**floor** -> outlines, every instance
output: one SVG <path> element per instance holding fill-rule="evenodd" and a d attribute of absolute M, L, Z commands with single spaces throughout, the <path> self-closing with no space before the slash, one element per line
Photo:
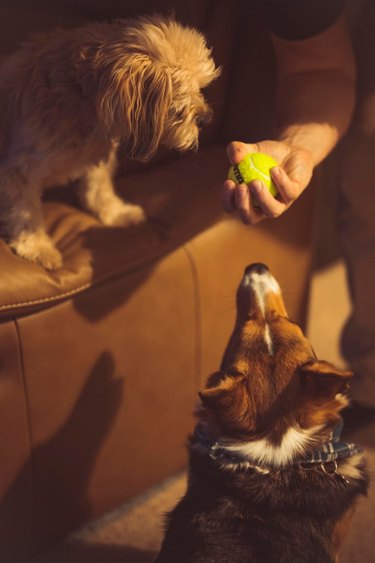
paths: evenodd
<path fill-rule="evenodd" d="M 32 563 L 150 563 L 154 561 L 162 536 L 163 514 L 175 505 L 178 499 L 183 495 L 185 487 L 185 473 L 176 476 L 112 513 L 72 535 L 65 543 L 35 559 Z M 310 318 L 307 329 L 309 337 L 313 344 L 318 356 L 339 365 L 344 364 L 339 351 L 338 336 L 341 328 L 350 311 L 350 305 L 346 287 L 344 266 L 340 261 L 315 274 L 312 287 L 310 307 Z M 343 546 L 340 563 L 373 563 L 375 559 L 375 485 L 370 490 L 368 499 L 360 500 L 351 528 L 350 534 Z M 375 467 L 375 423 L 349 437 L 363 445 L 367 450 L 370 469 Z"/>

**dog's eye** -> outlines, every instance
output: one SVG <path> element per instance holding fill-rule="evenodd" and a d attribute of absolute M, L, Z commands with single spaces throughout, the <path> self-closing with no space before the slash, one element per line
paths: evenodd
<path fill-rule="evenodd" d="M 175 111 L 175 119 L 177 122 L 181 122 L 183 121 L 185 117 L 184 114 L 184 110 L 182 109 L 180 110 Z"/>

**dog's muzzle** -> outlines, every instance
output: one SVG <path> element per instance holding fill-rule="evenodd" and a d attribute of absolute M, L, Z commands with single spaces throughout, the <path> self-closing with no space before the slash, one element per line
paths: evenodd
<path fill-rule="evenodd" d="M 241 284 L 244 288 L 249 286 L 256 292 L 260 291 L 265 294 L 268 293 L 280 293 L 280 289 L 279 285 L 275 279 L 271 274 L 267 266 L 261 263 L 255 263 L 246 267 L 242 280 Z"/>
<path fill-rule="evenodd" d="M 285 310 L 281 295 L 279 284 L 270 272 L 267 266 L 261 263 L 253 263 L 245 268 L 244 274 L 238 291 L 239 305 L 240 310 L 247 309 L 247 313 L 256 312 L 264 317 L 266 313 L 271 309 L 284 314 Z"/>

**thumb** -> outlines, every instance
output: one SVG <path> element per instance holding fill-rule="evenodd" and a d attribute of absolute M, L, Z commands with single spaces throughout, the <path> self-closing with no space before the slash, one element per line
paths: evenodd
<path fill-rule="evenodd" d="M 258 148 L 256 144 L 249 144 L 237 141 L 235 141 L 230 143 L 227 147 L 227 155 L 231 164 L 238 164 L 248 153 L 258 152 Z"/>

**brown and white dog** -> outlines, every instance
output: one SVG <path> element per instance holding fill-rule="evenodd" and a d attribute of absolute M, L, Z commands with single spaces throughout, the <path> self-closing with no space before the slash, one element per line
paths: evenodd
<path fill-rule="evenodd" d="M 123 143 L 127 150 L 127 156 L 144 161 L 152 157 L 160 145 L 183 151 L 197 147 L 200 126 L 210 119 L 211 113 L 201 91 L 219 74 L 203 36 L 196 30 L 182 26 L 171 19 L 154 16 L 109 23 L 89 24 L 78 29 L 58 30 L 35 38 L 5 60 L 0 67 L 0 235 L 4 237 L 18 255 L 54 270 L 62 264 L 61 256 L 44 230 L 41 205 L 41 193 L 44 188 L 80 179 L 79 190 L 83 205 L 106 225 L 130 225 L 144 220 L 143 210 L 138 206 L 125 203 L 115 194 L 112 182 L 118 144 Z"/>
<path fill-rule="evenodd" d="M 190 442 L 190 472 L 187 493 L 168 517 L 167 531 L 157 563 L 332 563 L 337 561 L 339 547 L 357 498 L 367 490 L 367 477 L 363 452 L 353 444 L 340 442 L 340 410 L 348 404 L 344 394 L 352 373 L 316 359 L 313 349 L 299 327 L 288 318 L 278 284 L 264 264 L 254 264 L 246 269 L 237 294 L 237 320 L 222 361 L 221 370 L 209 377 L 207 386 L 200 394 L 202 404 L 197 410 L 198 424 Z"/>

